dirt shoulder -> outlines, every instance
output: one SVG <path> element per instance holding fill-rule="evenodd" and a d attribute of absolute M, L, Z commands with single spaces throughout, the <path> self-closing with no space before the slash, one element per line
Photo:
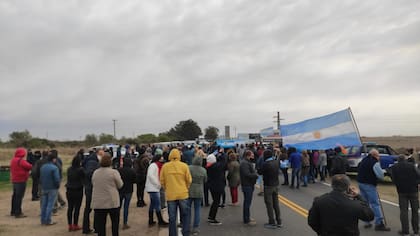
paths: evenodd
<path fill-rule="evenodd" d="M 31 201 L 31 187 L 27 186 L 22 208 L 24 213 L 28 217 L 19 219 L 10 216 L 11 191 L 0 191 L 0 236 L 10 236 L 8 235 L 19 236 L 41 236 L 50 235 L 59 236 L 82 235 L 82 231 L 68 232 L 67 217 L 67 207 L 64 208 L 58 211 L 58 215 L 51 218 L 58 223 L 52 226 L 41 226 L 40 221 L 40 201 Z M 131 201 L 128 224 L 132 227 L 124 231 L 120 230 L 120 234 L 129 236 L 140 235 L 159 235 L 159 231 L 158 227 L 148 227 L 148 214 L 147 216 L 148 207 L 142 208 L 136 208 L 136 197 L 134 196 Z M 79 220 L 79 224 L 81 227 L 83 216 L 84 203 L 81 209 Z M 109 235 L 111 231 L 110 227 L 111 223 L 108 217 L 107 226 L 107 231 Z M 62 187 L 59 191 L 65 196 L 64 188 Z M 91 214 L 91 222 L 93 222 L 93 211 Z M 147 194 L 144 199 L 148 199 Z M 121 221 L 122 223 L 122 214 L 121 216 Z"/>

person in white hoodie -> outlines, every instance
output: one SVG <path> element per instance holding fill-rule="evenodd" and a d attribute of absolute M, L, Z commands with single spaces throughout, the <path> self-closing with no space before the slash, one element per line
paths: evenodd
<path fill-rule="evenodd" d="M 160 178 L 160 171 L 164 163 L 164 159 L 162 155 L 162 150 L 156 148 L 155 153 L 152 162 L 149 166 L 147 170 L 147 174 L 145 186 L 145 191 L 149 193 L 150 198 L 149 215 L 149 227 L 154 225 L 157 223 L 153 219 L 153 214 L 155 209 L 158 220 L 159 226 L 168 226 L 169 223 L 164 221 L 162 217 L 161 211 L 160 200 L 160 191 L 161 187 Z"/>

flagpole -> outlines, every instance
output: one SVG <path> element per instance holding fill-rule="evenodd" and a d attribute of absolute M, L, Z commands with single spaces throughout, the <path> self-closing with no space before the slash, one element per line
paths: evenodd
<path fill-rule="evenodd" d="M 352 119 L 352 122 L 355 127 L 360 140 L 360 143 L 363 144 L 360 134 L 358 127 L 356 123 L 352 112 L 350 107 L 348 107 L 348 109 Z"/>

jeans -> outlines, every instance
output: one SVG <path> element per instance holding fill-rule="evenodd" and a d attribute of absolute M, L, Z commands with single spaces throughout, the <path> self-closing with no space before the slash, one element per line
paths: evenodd
<path fill-rule="evenodd" d="M 300 178 L 299 174 L 301 169 L 300 167 L 296 168 L 292 168 L 292 175 L 291 186 L 294 186 L 294 181 L 296 177 L 297 184 L 296 185 L 296 187 L 298 187 L 300 186 Z"/>
<path fill-rule="evenodd" d="M 251 206 L 254 189 L 254 186 L 242 186 L 242 190 L 244 195 L 243 210 L 243 222 L 246 223 L 250 222 L 250 206 Z"/>
<path fill-rule="evenodd" d="M 269 220 L 268 224 L 275 224 L 273 210 L 274 210 L 277 223 L 281 225 L 280 212 L 278 196 L 278 187 L 276 186 L 264 186 L 264 200 L 266 207 L 267 213 Z"/>
<path fill-rule="evenodd" d="M 22 201 L 25 193 L 26 187 L 26 182 L 21 182 L 19 183 L 13 183 L 13 192 L 11 204 L 11 215 L 18 215 L 22 214 Z"/>
<path fill-rule="evenodd" d="M 112 236 L 118 236 L 119 234 L 119 227 L 120 213 L 120 209 L 118 208 L 113 208 L 109 209 L 94 209 L 95 227 L 96 232 L 97 230 L 98 236 L 106 236 L 106 225 L 107 215 L 109 214 L 111 219 L 112 229 Z"/>
<path fill-rule="evenodd" d="M 150 197 L 150 201 L 149 212 L 153 212 L 154 209 L 156 212 L 160 212 L 161 211 L 160 198 L 160 192 L 148 192 Z"/>
<path fill-rule="evenodd" d="M 190 209 L 190 213 L 189 218 L 192 219 L 192 205 L 194 202 L 194 213 L 193 228 L 198 228 L 200 223 L 200 216 L 201 202 L 201 198 L 189 198 L 188 201 L 188 206 Z"/>
<path fill-rule="evenodd" d="M 320 173 L 321 181 L 324 181 L 326 176 L 327 166 L 322 166 L 321 164 L 320 169 Z"/>
<path fill-rule="evenodd" d="M 400 215 L 400 219 L 402 228 L 402 232 L 405 234 L 409 234 L 409 229 L 408 210 L 408 206 L 410 203 L 411 209 L 411 215 L 412 213 L 411 221 L 412 227 L 415 234 L 418 234 L 419 230 L 419 212 L 418 214 L 419 204 L 418 194 L 417 192 L 415 193 L 398 193 L 399 199 Z"/>
<path fill-rule="evenodd" d="M 180 215 L 182 224 L 182 235 L 185 236 L 189 236 L 190 228 L 190 223 L 189 214 L 190 210 L 188 206 L 188 199 L 183 199 L 181 200 L 175 200 L 167 201 L 168 205 L 169 223 L 169 236 L 177 236 L 177 208 L 179 207 L 180 211 Z"/>
<path fill-rule="evenodd" d="M 52 222 L 51 217 L 55 201 L 56 201 L 58 190 L 56 189 L 53 189 L 49 190 L 43 190 L 42 197 L 41 217 L 41 224 L 48 224 Z"/>
<path fill-rule="evenodd" d="M 128 223 L 128 216 L 130 203 L 132 195 L 132 193 L 123 193 L 121 194 L 120 195 L 120 206 L 123 206 L 123 223 L 126 224 Z M 122 204 L 123 202 L 124 200 L 124 205 Z"/>
<path fill-rule="evenodd" d="M 66 193 L 68 205 L 67 214 L 67 220 L 69 225 L 73 224 L 78 225 L 79 216 L 83 195 L 83 188 L 82 188 L 78 190 L 68 189 Z"/>
<path fill-rule="evenodd" d="M 287 185 L 289 184 L 288 171 L 287 173 L 288 169 L 289 168 L 281 168 L 281 170 L 283 174 L 284 180 L 284 184 L 288 184 Z"/>
<path fill-rule="evenodd" d="M 379 225 L 379 224 L 383 223 L 383 215 L 381 211 L 381 206 L 379 200 L 378 194 L 376 188 L 376 186 L 369 184 L 361 183 L 360 182 L 358 183 L 359 187 L 361 196 L 366 199 L 374 213 L 375 217 L 375 225 Z"/>

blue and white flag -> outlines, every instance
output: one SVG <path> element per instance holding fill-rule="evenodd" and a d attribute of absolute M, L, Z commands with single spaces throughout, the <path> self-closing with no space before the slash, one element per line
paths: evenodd
<path fill-rule="evenodd" d="M 274 135 L 274 131 L 273 127 L 270 127 L 260 130 L 260 133 L 261 137 L 266 137 L 272 135 Z"/>
<path fill-rule="evenodd" d="M 281 135 L 283 139 L 283 145 L 286 147 L 294 147 L 300 150 L 306 149 L 315 150 L 323 150 L 336 147 L 337 146 L 346 146 L 357 145 L 361 146 L 361 140 L 351 114 L 350 108 L 344 110 L 320 117 L 314 118 L 300 122 L 281 126 Z"/>

